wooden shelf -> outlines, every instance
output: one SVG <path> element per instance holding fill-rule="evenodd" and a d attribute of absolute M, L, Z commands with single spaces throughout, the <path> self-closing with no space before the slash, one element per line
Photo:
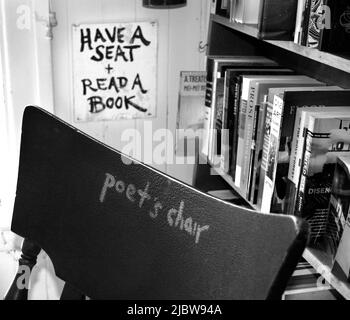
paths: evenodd
<path fill-rule="evenodd" d="M 350 283 L 345 283 L 340 280 L 331 272 L 332 264 L 331 257 L 324 252 L 313 248 L 307 248 L 304 252 L 303 257 L 316 271 L 322 275 L 327 282 L 345 298 L 350 300 Z M 223 172 L 221 169 L 215 168 L 212 165 L 212 169 L 218 174 L 231 186 L 233 190 L 237 193 L 244 199 L 239 189 L 235 185 L 233 180 L 231 176 Z M 249 201 L 245 200 L 249 205 L 252 209 L 257 210 L 257 207 L 251 203 Z"/>
<path fill-rule="evenodd" d="M 334 275 L 333 275 L 331 271 L 332 265 L 331 257 L 324 252 L 313 248 L 307 248 L 303 254 L 304 259 L 320 274 L 321 274 L 328 283 L 338 292 L 346 299 L 350 300 L 350 283 L 347 283 L 340 280 Z"/>
<path fill-rule="evenodd" d="M 245 198 L 241 193 L 241 191 L 236 186 L 231 176 L 225 173 L 220 169 L 213 166 L 211 166 L 211 169 L 223 178 L 230 186 L 241 198 L 245 200 L 248 205 L 249 205 L 251 209 L 256 210 L 257 210 L 257 207 L 253 204 L 245 199 Z"/>
<path fill-rule="evenodd" d="M 342 71 L 350 73 L 350 63 L 349 59 L 339 56 L 325 52 L 320 51 L 317 49 L 310 48 L 296 44 L 291 41 L 260 40 L 296 54 L 324 64 Z M 246 35 L 259 39 L 259 34 L 258 30 L 257 25 L 248 25 L 237 23 L 232 22 L 228 19 L 220 16 L 212 15 L 210 19 L 215 22 Z"/>

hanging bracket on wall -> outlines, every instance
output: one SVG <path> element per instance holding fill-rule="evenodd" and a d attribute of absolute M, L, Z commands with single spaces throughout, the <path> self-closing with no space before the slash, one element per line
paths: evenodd
<path fill-rule="evenodd" d="M 208 46 L 207 42 L 205 45 L 203 41 L 200 41 L 198 47 L 199 52 L 203 53 L 204 52 L 205 52 Z"/>
<path fill-rule="evenodd" d="M 36 13 L 35 12 L 35 17 L 36 21 L 45 24 L 46 28 L 47 28 L 46 37 L 51 40 L 53 39 L 53 34 L 52 29 L 58 25 L 57 19 L 56 17 L 56 13 L 50 11 L 49 14 L 48 19 L 45 17 L 40 16 Z"/>

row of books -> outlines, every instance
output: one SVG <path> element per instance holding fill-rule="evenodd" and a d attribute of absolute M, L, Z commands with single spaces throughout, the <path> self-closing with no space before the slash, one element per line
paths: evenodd
<path fill-rule="evenodd" d="M 219 167 L 221 172 L 231 175 L 237 189 L 241 195 L 259 210 L 266 213 L 270 212 L 295 214 L 308 220 L 311 225 L 313 238 L 318 238 L 322 230 L 319 228 L 328 213 L 331 186 L 337 157 L 350 152 L 350 91 L 336 86 L 330 86 L 307 76 L 294 74 L 292 70 L 281 67 L 273 61 L 263 57 L 217 56 L 208 56 L 207 68 L 206 111 L 205 117 L 203 146 L 202 151 L 213 165 Z"/>
<path fill-rule="evenodd" d="M 236 23 L 251 24 L 257 25 L 258 31 L 258 36 L 263 39 L 272 40 L 286 40 L 293 41 L 297 44 L 327 52 L 343 55 L 347 55 L 350 51 L 350 0 L 285 0 L 281 1 L 275 0 L 213 0 L 212 5 L 211 12 L 225 17 Z"/>

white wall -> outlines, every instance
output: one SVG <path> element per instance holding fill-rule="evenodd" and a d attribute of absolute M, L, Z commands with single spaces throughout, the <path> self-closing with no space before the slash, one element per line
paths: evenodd
<path fill-rule="evenodd" d="M 71 27 L 72 23 L 159 20 L 159 31 L 157 117 L 152 121 L 153 129 L 164 128 L 174 131 L 176 124 L 177 103 L 180 71 L 204 70 L 205 54 L 199 52 L 198 47 L 200 41 L 206 42 L 208 14 L 208 0 L 188 0 L 187 7 L 168 10 L 147 9 L 142 7 L 142 0 L 51 0 L 52 10 L 57 13 L 58 26 L 53 30 L 54 34 L 51 48 L 47 33 L 46 22 L 48 18 L 49 0 L 0 0 L 1 8 L 1 34 L 4 54 L 3 58 L 6 82 L 6 91 L 7 123 L 13 122 L 11 146 L 14 151 L 9 161 L 14 167 L 11 183 L 15 187 L 20 132 L 23 110 L 26 105 L 38 105 L 53 111 L 68 122 L 72 122 L 72 68 Z M 20 240 L 10 233 L 2 230 L 8 229 L 12 211 L 7 209 L 0 212 L 0 299 L 4 295 L 16 271 L 18 251 Z M 55 278 L 51 262 L 45 254 L 41 254 L 32 284 L 31 298 L 40 299 L 58 299 L 63 283 Z M 121 134 L 125 128 L 133 128 L 143 130 L 143 120 L 79 124 L 80 129 L 102 141 L 118 149 L 122 149 Z M 163 165 L 155 167 L 187 182 L 191 180 L 191 167 Z M 29 8 L 30 28 L 19 28 L 17 23 L 22 21 L 23 8 Z M 53 62 L 53 79 L 51 72 L 51 58 Z"/>

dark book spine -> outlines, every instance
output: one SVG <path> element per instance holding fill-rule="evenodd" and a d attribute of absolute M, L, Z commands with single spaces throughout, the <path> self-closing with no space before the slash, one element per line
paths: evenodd
<path fill-rule="evenodd" d="M 249 164 L 249 173 L 247 185 L 248 185 L 248 200 L 252 201 L 252 195 L 254 191 L 254 187 L 252 184 L 253 180 L 256 181 L 253 178 L 254 170 L 254 166 L 257 149 L 256 147 L 257 145 L 257 130 L 259 119 L 260 113 L 259 115 L 260 106 L 256 104 L 255 108 L 252 137 L 252 141 L 250 157 Z"/>
<path fill-rule="evenodd" d="M 310 14 L 311 2 L 313 0 L 306 0 L 305 5 L 305 7 L 303 17 L 302 33 L 301 40 L 301 45 L 306 46 L 307 42 L 308 33 L 309 25 Z"/>
<path fill-rule="evenodd" d="M 233 113 L 234 119 L 232 131 L 232 141 L 231 164 L 230 166 L 231 170 L 230 172 L 234 182 L 235 180 L 235 176 L 237 157 L 238 134 L 239 125 L 240 101 L 241 82 L 241 78 L 240 77 L 236 79 L 236 80 L 234 88 L 234 104 Z"/>
<path fill-rule="evenodd" d="M 272 40 L 282 40 L 293 41 L 293 34 L 295 30 L 295 24 L 297 8 L 297 0 L 263 0 L 262 5 L 260 10 L 260 14 L 258 27 L 259 31 L 259 36 L 261 39 Z"/>

